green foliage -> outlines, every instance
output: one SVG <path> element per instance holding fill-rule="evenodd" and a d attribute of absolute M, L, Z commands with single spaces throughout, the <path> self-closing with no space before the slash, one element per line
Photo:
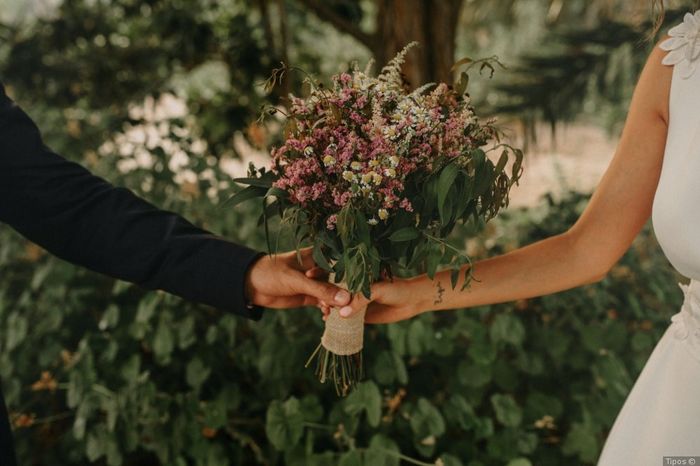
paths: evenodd
<path fill-rule="evenodd" d="M 381 413 L 381 405 L 382 401 L 380 392 L 375 383 L 368 381 L 360 384 L 348 397 L 345 404 L 345 412 L 351 415 L 357 415 L 365 411 L 367 418 L 367 422 L 371 427 L 375 427 L 379 426 Z"/>
<path fill-rule="evenodd" d="M 266 431 L 267 437 L 271 444 L 278 450 L 293 447 L 298 443 L 302 436 L 304 427 L 303 424 L 304 420 L 299 401 L 293 397 L 287 400 L 283 403 L 279 401 L 275 400 L 268 406 L 266 420 Z"/>
<path fill-rule="evenodd" d="M 390 326 L 369 327 L 366 337 L 367 380 L 346 399 L 338 399 L 333 391 L 314 382 L 310 373 L 301 369 L 322 324 L 315 312 L 268 313 L 260 323 L 252 323 L 96 276 L 41 254 L 14 234 L 3 228 L 0 257 L 4 280 L 0 284 L 1 374 L 14 421 L 21 414 L 36 415 L 33 425 L 16 429 L 20 459 L 26 462 L 77 464 L 92 462 L 111 464 L 352 464 L 369 465 L 398 464 L 400 455 L 443 464 L 557 465 L 567 463 L 593 464 L 623 400 L 681 298 L 676 285 L 677 276 L 670 270 L 649 229 L 645 229 L 609 276 L 600 283 L 537 299 L 431 315 Z M 573 194 L 560 202 L 551 200 L 536 211 L 510 211 L 492 227 L 507 232 L 502 247 L 526 244 L 559 232 L 576 220 L 588 197 Z M 30 389 L 45 370 L 58 382 L 56 390 Z M 248 216 L 224 216 L 214 209 L 209 221 L 242 226 Z"/>

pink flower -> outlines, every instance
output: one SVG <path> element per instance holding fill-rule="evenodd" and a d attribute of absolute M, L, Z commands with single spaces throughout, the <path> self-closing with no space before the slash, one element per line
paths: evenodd
<path fill-rule="evenodd" d="M 336 214 L 332 214 L 327 218 L 326 223 L 326 228 L 329 230 L 335 230 L 336 225 L 337 221 L 337 216 Z"/>
<path fill-rule="evenodd" d="M 335 205 L 341 208 L 345 206 L 350 199 L 353 194 L 349 191 L 341 191 L 335 188 L 333 190 L 333 198 Z"/>
<path fill-rule="evenodd" d="M 327 188 L 326 184 L 322 182 L 315 182 L 311 188 L 311 197 L 314 201 L 318 199 L 326 192 Z"/>
<path fill-rule="evenodd" d="M 341 84 L 346 85 L 351 85 L 352 81 L 353 81 L 352 76 L 348 73 L 341 73 L 339 77 L 339 80 Z"/>
<path fill-rule="evenodd" d="M 289 110 L 296 121 L 282 146 L 273 149 L 271 171 L 276 177 L 273 186 L 286 191 L 291 202 L 297 204 L 317 223 L 314 228 L 337 229 L 337 213 L 351 201 L 354 208 L 361 209 L 370 219 L 381 213 L 387 217 L 401 209 L 413 213 L 412 199 L 407 196 L 405 183 L 409 176 L 428 174 L 433 170 L 433 164 L 445 157 L 460 157 L 481 146 L 489 134 L 486 126 L 478 125 L 468 104 L 458 99 L 448 86 L 441 84 L 428 93 L 409 95 L 399 87 L 352 71 L 333 76 L 331 88 L 312 89 L 309 98 L 291 97 Z M 355 83 L 362 83 L 362 89 L 354 87 Z"/>

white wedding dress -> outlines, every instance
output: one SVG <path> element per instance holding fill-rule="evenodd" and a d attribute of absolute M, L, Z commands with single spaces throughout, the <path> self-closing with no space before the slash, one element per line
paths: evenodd
<path fill-rule="evenodd" d="M 669 105 L 670 112 L 668 134 L 660 179 L 655 195 L 652 212 L 652 225 L 663 252 L 676 270 L 691 280 L 689 285 L 679 283 L 685 297 L 681 310 L 672 317 L 670 325 L 653 351 L 631 391 L 615 421 L 598 461 L 598 466 L 659 466 L 672 463 L 664 462 L 663 456 L 700 456 L 700 68 L 700 11 L 686 15 L 684 22 L 669 31 L 670 38 L 661 44 L 662 49 L 669 51 L 662 62 L 666 65 L 674 66 Z M 683 464 L 700 464 L 697 460 Z"/>

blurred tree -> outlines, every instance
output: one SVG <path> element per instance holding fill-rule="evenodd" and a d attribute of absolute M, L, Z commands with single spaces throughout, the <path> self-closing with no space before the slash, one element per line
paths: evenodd
<path fill-rule="evenodd" d="M 454 62 L 456 33 L 463 0 L 376 0 L 374 7 L 376 9 L 375 30 L 368 33 L 359 26 L 358 21 L 362 17 L 359 2 L 344 0 L 333 2 L 325 2 L 318 0 L 298 0 L 320 18 L 336 27 L 339 31 L 349 34 L 370 50 L 380 65 L 384 64 L 407 44 L 412 41 L 418 41 L 420 46 L 409 53 L 405 69 L 406 78 L 412 86 L 418 86 L 426 82 L 440 81 L 451 82 L 451 67 Z"/>
<path fill-rule="evenodd" d="M 603 18 L 591 27 L 572 26 L 560 27 L 548 33 L 544 41 L 557 45 L 522 54 L 518 65 L 500 81 L 497 87 L 498 99 L 494 101 L 491 111 L 501 114 L 508 113 L 516 115 L 526 123 L 530 138 L 536 138 L 534 129 L 536 121 L 544 121 L 550 124 L 553 133 L 558 122 L 570 122 L 589 114 L 598 124 L 602 124 L 613 131 L 619 131 L 624 122 L 628 104 L 638 77 L 655 42 L 647 37 L 653 22 L 652 17 L 638 24 Z M 674 9 L 666 13 L 665 26 L 677 24 L 688 9 Z"/>
<path fill-rule="evenodd" d="M 512 114 L 521 119 L 532 133 L 536 121 L 548 121 L 554 129 L 556 121 L 570 121 L 580 115 L 586 104 L 605 114 L 601 121 L 612 127 L 622 119 L 635 81 L 650 47 L 645 47 L 643 38 L 651 26 L 651 2 L 632 2 L 604 0 L 473 0 L 466 2 L 460 0 L 335 0 L 331 1 L 296 0 L 310 12 L 366 47 L 381 66 L 409 42 L 416 40 L 422 45 L 409 53 L 405 72 L 408 82 L 414 86 L 433 81 L 452 82 L 451 66 L 461 54 L 474 57 L 498 55 L 502 62 L 518 64 L 512 72 L 500 73 L 498 92 L 477 83 L 475 93 L 483 111 Z M 671 22 L 677 19 L 680 10 L 671 10 L 666 20 Z"/>
<path fill-rule="evenodd" d="M 268 72 L 272 60 L 257 32 L 262 29 L 260 16 L 255 17 L 246 0 L 200 0 L 196 3 L 179 0 L 151 0 L 147 1 L 115 0 L 108 3 L 83 0 L 61 2 L 54 15 L 37 20 L 31 27 L 21 23 L 5 25 L 3 51 L 6 58 L 0 63 L 0 75 L 37 119 L 60 152 L 80 155 L 88 148 L 95 149 L 115 131 L 131 121 L 128 110 L 150 96 L 156 99 L 165 93 L 179 95 L 187 99 L 192 131 L 206 141 L 211 152 L 218 155 L 231 150 L 231 128 L 243 128 L 261 105 L 263 96 L 255 87 Z M 70 127 L 73 139 L 61 136 Z M 210 79 L 197 86 L 197 76 Z M 211 69 L 223 71 L 211 76 Z M 188 85 L 176 85 L 181 81 Z"/>
<path fill-rule="evenodd" d="M 60 133 L 70 126 L 75 136 L 65 152 L 73 153 L 96 147 L 110 131 L 129 120 L 127 109 L 142 102 L 145 97 L 171 93 L 187 99 L 190 128 L 207 143 L 207 149 L 214 155 L 234 154 L 231 133 L 247 128 L 266 99 L 258 85 L 281 60 L 314 72 L 336 70 L 328 62 L 346 63 L 352 59 L 374 56 L 380 66 L 413 39 L 422 45 L 411 52 L 405 73 L 412 86 L 428 81 L 451 81 L 451 64 L 460 54 L 475 57 L 497 55 L 510 66 L 519 63 L 512 73 L 499 73 L 500 93 L 475 81 L 473 91 L 483 110 L 513 113 L 533 128 L 536 121 L 569 121 L 586 109 L 611 126 L 620 121 L 646 48 L 635 47 L 648 24 L 631 26 L 628 18 L 650 16 L 647 2 L 563 0 L 367 0 L 166 0 L 93 2 L 85 0 L 61 1 L 54 14 L 43 15 L 32 28 L 17 25 L 0 29 L 2 35 L 0 73 L 33 108 L 64 107 L 64 112 L 37 112 L 41 127 Z M 299 91 L 300 79 L 290 76 L 271 98 L 273 102 L 292 91 Z M 347 43 L 333 43 L 333 35 L 353 38 L 361 46 L 347 53 Z M 256 136 L 256 145 L 270 141 Z M 41 102 L 32 102 L 34 96 L 41 96 Z M 327 47 L 312 47 L 323 42 Z"/>

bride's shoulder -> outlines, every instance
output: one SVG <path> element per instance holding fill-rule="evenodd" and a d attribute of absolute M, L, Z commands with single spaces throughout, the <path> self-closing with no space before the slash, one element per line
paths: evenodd
<path fill-rule="evenodd" d="M 683 21 L 670 29 L 667 37 L 661 40 L 655 50 L 664 55 L 660 62 L 664 65 L 673 66 L 678 69 L 679 74 L 682 78 L 686 79 L 694 75 L 700 63 L 700 10 L 694 13 L 688 13 L 684 16 Z"/>
<path fill-rule="evenodd" d="M 653 48 L 639 77 L 635 91 L 635 97 L 633 100 L 633 107 L 642 113 L 654 118 L 660 117 L 666 124 L 669 120 L 669 101 L 673 76 L 673 67 L 664 64 L 667 52 L 660 46 L 669 38 L 664 38 Z"/>

